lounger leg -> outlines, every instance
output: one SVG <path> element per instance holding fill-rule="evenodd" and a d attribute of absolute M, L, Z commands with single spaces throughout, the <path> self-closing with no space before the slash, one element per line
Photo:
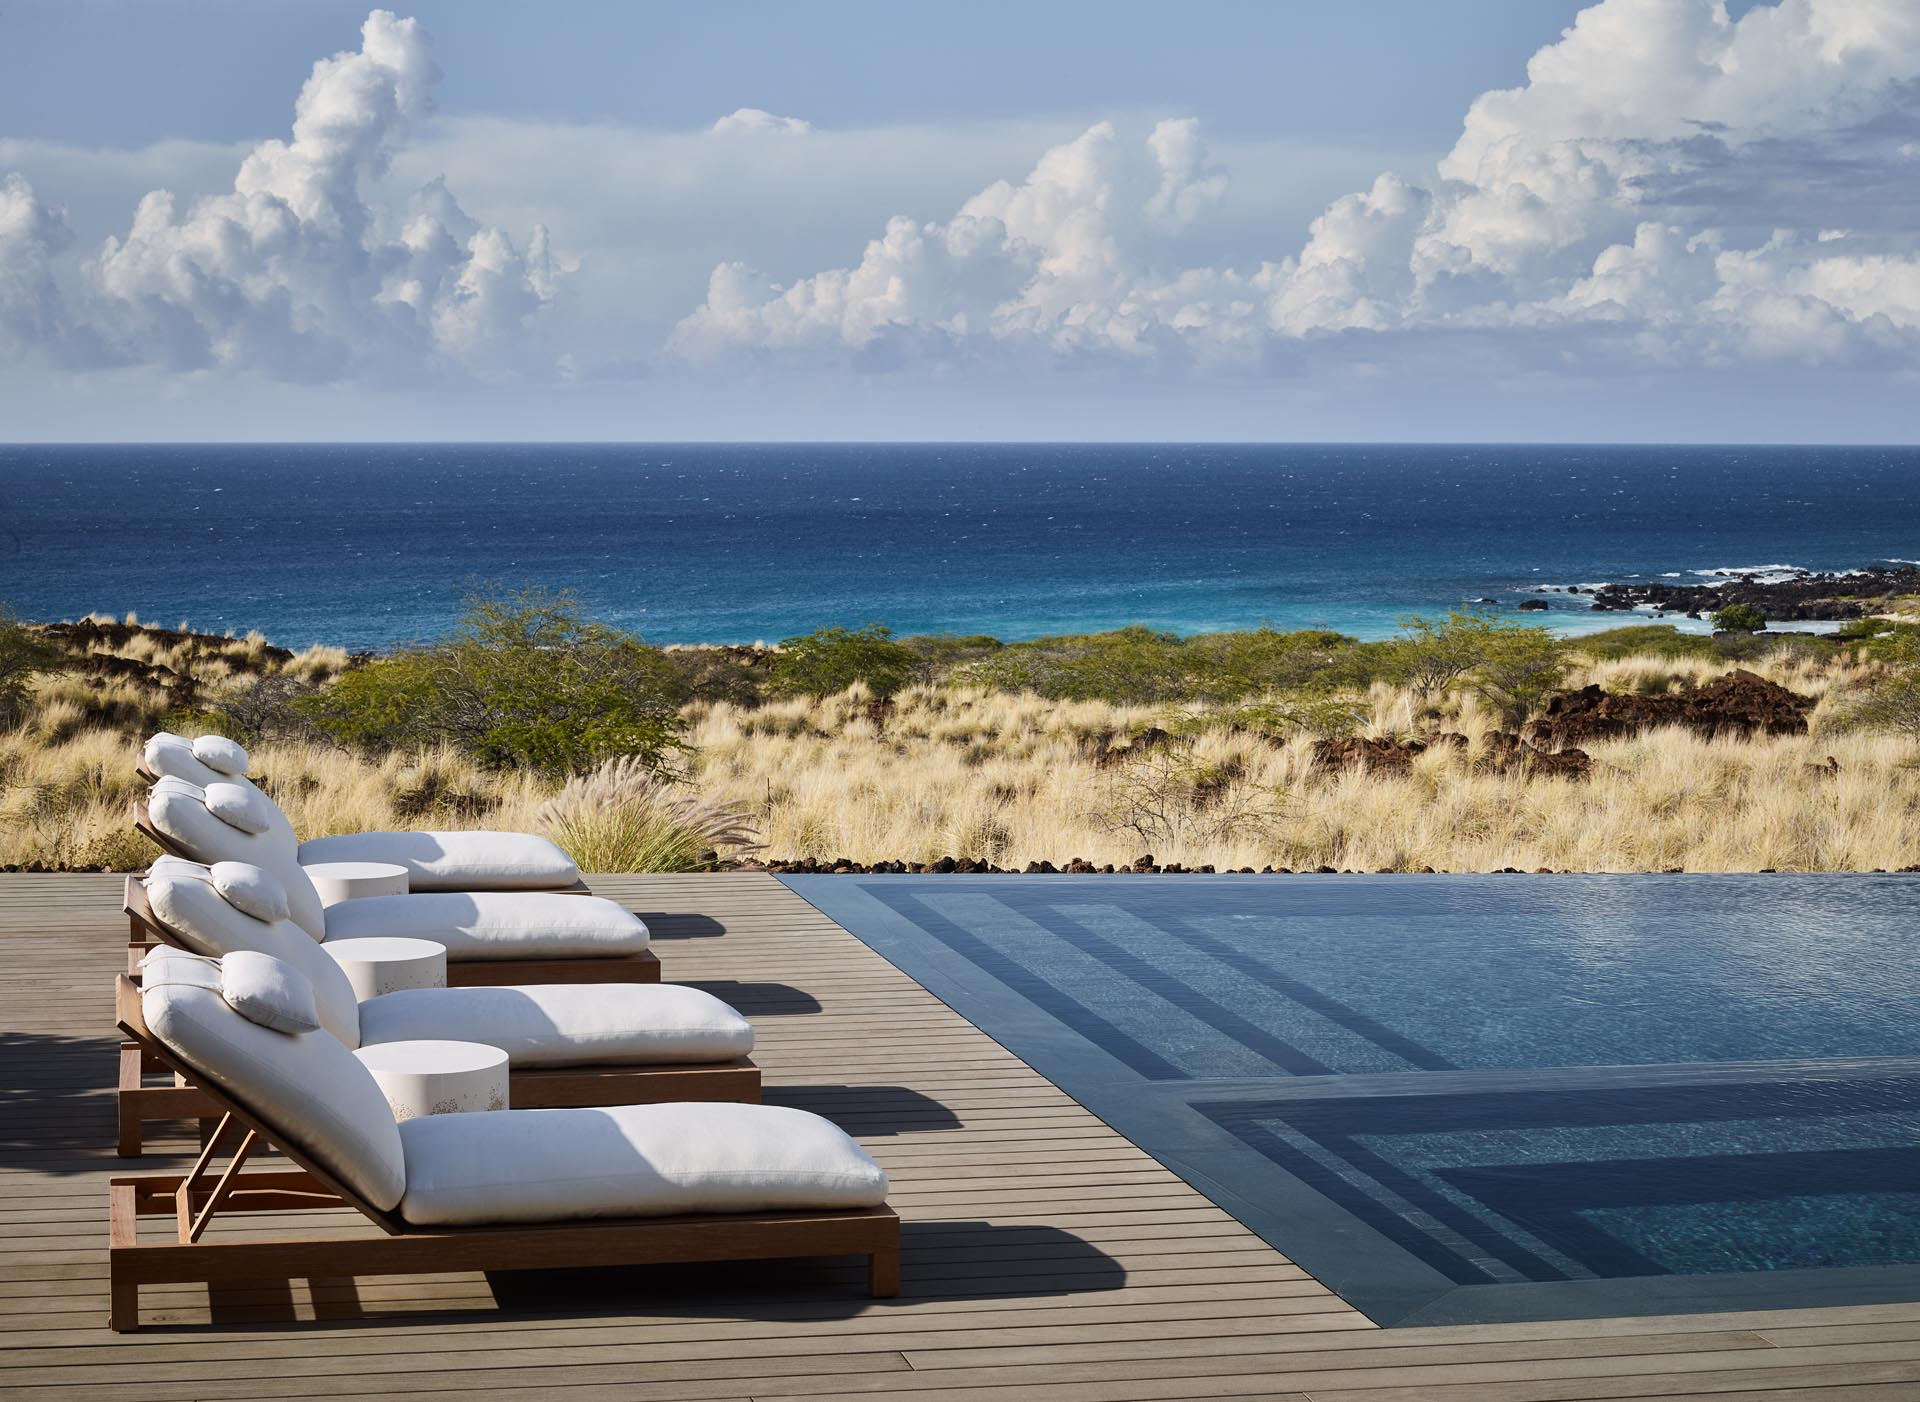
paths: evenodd
<path fill-rule="evenodd" d="M 110 1185 L 108 1222 L 109 1228 L 109 1285 L 110 1295 L 109 1326 L 115 1332 L 126 1332 L 136 1329 L 139 1323 L 139 1288 L 120 1256 L 122 1252 L 138 1244 L 139 1186 L 129 1180 Z"/>
<path fill-rule="evenodd" d="M 119 1054 L 119 1079 L 117 1100 L 117 1152 L 119 1157 L 140 1157 L 144 1151 L 141 1122 L 134 1108 L 134 1097 L 127 1094 L 129 1090 L 136 1092 L 140 1089 L 142 1072 L 141 1053 L 135 1044 L 121 1046 Z"/>
<path fill-rule="evenodd" d="M 134 1331 L 139 1327 L 139 1286 L 133 1282 L 114 1278 L 110 1284 L 110 1327 L 113 1332 L 122 1333 Z"/>
<path fill-rule="evenodd" d="M 870 1295 L 875 1298 L 891 1298 L 897 1296 L 899 1289 L 900 1267 L 900 1251 L 897 1244 L 869 1254 L 869 1273 Z"/>

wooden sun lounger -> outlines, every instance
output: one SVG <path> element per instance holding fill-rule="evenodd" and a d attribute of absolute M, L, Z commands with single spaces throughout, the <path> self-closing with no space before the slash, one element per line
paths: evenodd
<path fill-rule="evenodd" d="M 626 982 L 661 982 L 660 960 L 650 949 L 631 955 L 517 959 L 448 960 L 448 985 L 454 987 L 489 986 L 524 984 Z M 134 828 L 169 855 L 192 861 L 199 860 L 155 829 L 145 804 L 136 798 L 133 804 Z M 582 881 L 577 890 L 497 893 L 502 894 L 591 894 Z M 149 944 L 135 928 L 131 945 Z"/>
<path fill-rule="evenodd" d="M 255 1114 L 217 1087 L 206 1092 L 223 1117 L 190 1173 L 114 1177 L 110 1182 L 110 1326 L 120 1333 L 138 1328 L 140 1287 L 151 1284 L 243 1281 L 765 1259 L 852 1254 L 868 1257 L 870 1294 L 878 1298 L 898 1294 L 900 1222 L 891 1208 L 587 1220 L 541 1225 L 420 1229 L 374 1207 L 297 1151 L 275 1144 L 297 1169 L 241 1173 L 249 1153 L 273 1138 Z M 386 1235 L 366 1238 L 309 1237 L 235 1241 L 204 1241 L 207 1226 L 221 1213 L 286 1211 L 324 1206 L 355 1208 Z M 118 1025 L 131 1042 L 147 1045 L 164 1068 L 184 1077 L 188 1070 L 148 1033 L 138 990 L 122 975 L 115 990 Z M 177 1222 L 173 1240 L 141 1242 L 138 1218 L 169 1215 Z M 216 1180 L 208 1177 L 216 1155 L 235 1129 L 243 1132 L 233 1158 Z"/>
<path fill-rule="evenodd" d="M 509 1099 L 516 1108 L 549 1108 L 691 1101 L 760 1102 L 761 1071 L 749 1056 L 723 1062 L 699 1064 L 522 1069 L 509 1072 Z M 145 1122 L 176 1119 L 213 1120 L 221 1111 L 209 1096 L 184 1076 L 166 1072 L 157 1050 L 136 1040 L 120 1044 L 117 1087 L 117 1153 L 122 1158 L 142 1155 Z M 138 987 L 138 963 L 156 943 L 184 949 L 152 911 L 141 879 L 128 875 L 124 887 L 124 904 L 137 939 L 129 946 L 127 982 Z M 162 1082 L 149 1085 L 149 1078 L 158 1076 Z"/>
<path fill-rule="evenodd" d="M 576 877 L 574 882 L 564 887 L 542 887 L 526 888 L 528 893 L 541 894 L 572 894 L 589 895 L 594 893 L 583 877 Z M 197 860 L 179 849 L 152 829 L 150 822 L 143 826 L 136 820 L 136 826 L 142 834 L 154 842 L 170 855 L 180 856 L 190 860 Z M 160 778 L 140 762 L 135 767 L 135 775 L 150 786 Z M 136 814 L 142 819 L 145 815 L 144 805 L 136 802 Z"/>

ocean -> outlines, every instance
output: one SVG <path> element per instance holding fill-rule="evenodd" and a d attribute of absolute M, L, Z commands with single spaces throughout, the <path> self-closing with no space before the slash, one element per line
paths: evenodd
<path fill-rule="evenodd" d="M 1402 618 L 1490 598 L 1511 609 L 1539 587 L 1755 568 L 1843 569 L 1920 555 L 1920 448 L 1234 445 L 406 445 L 0 446 L 0 601 L 36 621 L 104 611 L 213 632 L 259 630 L 280 644 L 383 648 L 444 633 L 472 589 L 532 584 L 575 590 L 593 614 L 661 643 L 772 640 L 827 624 L 885 623 L 898 632 L 986 632 L 1010 639 L 1139 623 L 1180 632 L 1252 627 L 1326 627 L 1369 638 L 1390 635 Z M 1551 594 L 1552 612 L 1532 617 L 1573 633 L 1645 619 L 1590 612 L 1584 601 Z"/>

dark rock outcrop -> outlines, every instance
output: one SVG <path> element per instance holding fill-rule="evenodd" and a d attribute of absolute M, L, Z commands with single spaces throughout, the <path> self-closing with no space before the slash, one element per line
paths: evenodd
<path fill-rule="evenodd" d="M 1484 768 L 1499 774 L 1517 770 L 1528 776 L 1552 776 L 1572 778 L 1590 778 L 1592 763 L 1586 752 L 1577 748 L 1568 748 L 1555 752 L 1539 748 L 1514 732 L 1497 731 L 1487 734 L 1477 762 Z"/>
<path fill-rule="evenodd" d="M 1540 751 L 1557 751 L 1591 740 L 1630 735 L 1658 726 L 1679 725 L 1705 736 L 1728 734 L 1742 736 L 1804 733 L 1815 702 L 1743 669 L 1737 669 L 1705 686 L 1665 695 L 1612 694 L 1595 685 L 1551 698 L 1542 717 L 1526 726 L 1521 738 Z"/>
<path fill-rule="evenodd" d="M 1414 740 L 1404 742 L 1355 736 L 1317 740 L 1313 747 L 1313 758 L 1320 767 L 1337 772 L 1351 769 L 1380 773 L 1403 773 L 1409 769 L 1415 757 L 1425 752 L 1428 747 L 1425 742 Z"/>
<path fill-rule="evenodd" d="M 1126 745 L 1114 746 L 1109 739 L 1103 743 L 1103 747 L 1095 753 L 1094 761 L 1097 766 L 1104 767 L 1124 763 L 1151 753 L 1167 745 L 1174 738 L 1169 732 L 1157 726 L 1151 726 L 1130 739 Z"/>
<path fill-rule="evenodd" d="M 1619 612 L 1642 606 L 1699 617 L 1738 602 L 1757 608 L 1771 621 L 1849 620 L 1880 612 L 1891 598 L 1920 592 L 1920 566 L 1883 564 L 1844 573 L 1799 572 L 1785 578 L 1758 579 L 1751 575 L 1727 573 L 1703 584 L 1674 584 L 1656 580 L 1607 583 L 1592 592 L 1592 609 Z"/>

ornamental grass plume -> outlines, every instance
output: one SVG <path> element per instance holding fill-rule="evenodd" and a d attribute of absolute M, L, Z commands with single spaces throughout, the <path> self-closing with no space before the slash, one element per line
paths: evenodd
<path fill-rule="evenodd" d="M 538 827 L 569 854 L 583 871 L 600 873 L 688 871 L 713 863 L 722 850 L 738 853 L 759 849 L 748 809 L 728 802 L 676 795 L 673 781 L 664 779 L 636 756 L 621 756 L 571 780 L 535 814 Z"/>

